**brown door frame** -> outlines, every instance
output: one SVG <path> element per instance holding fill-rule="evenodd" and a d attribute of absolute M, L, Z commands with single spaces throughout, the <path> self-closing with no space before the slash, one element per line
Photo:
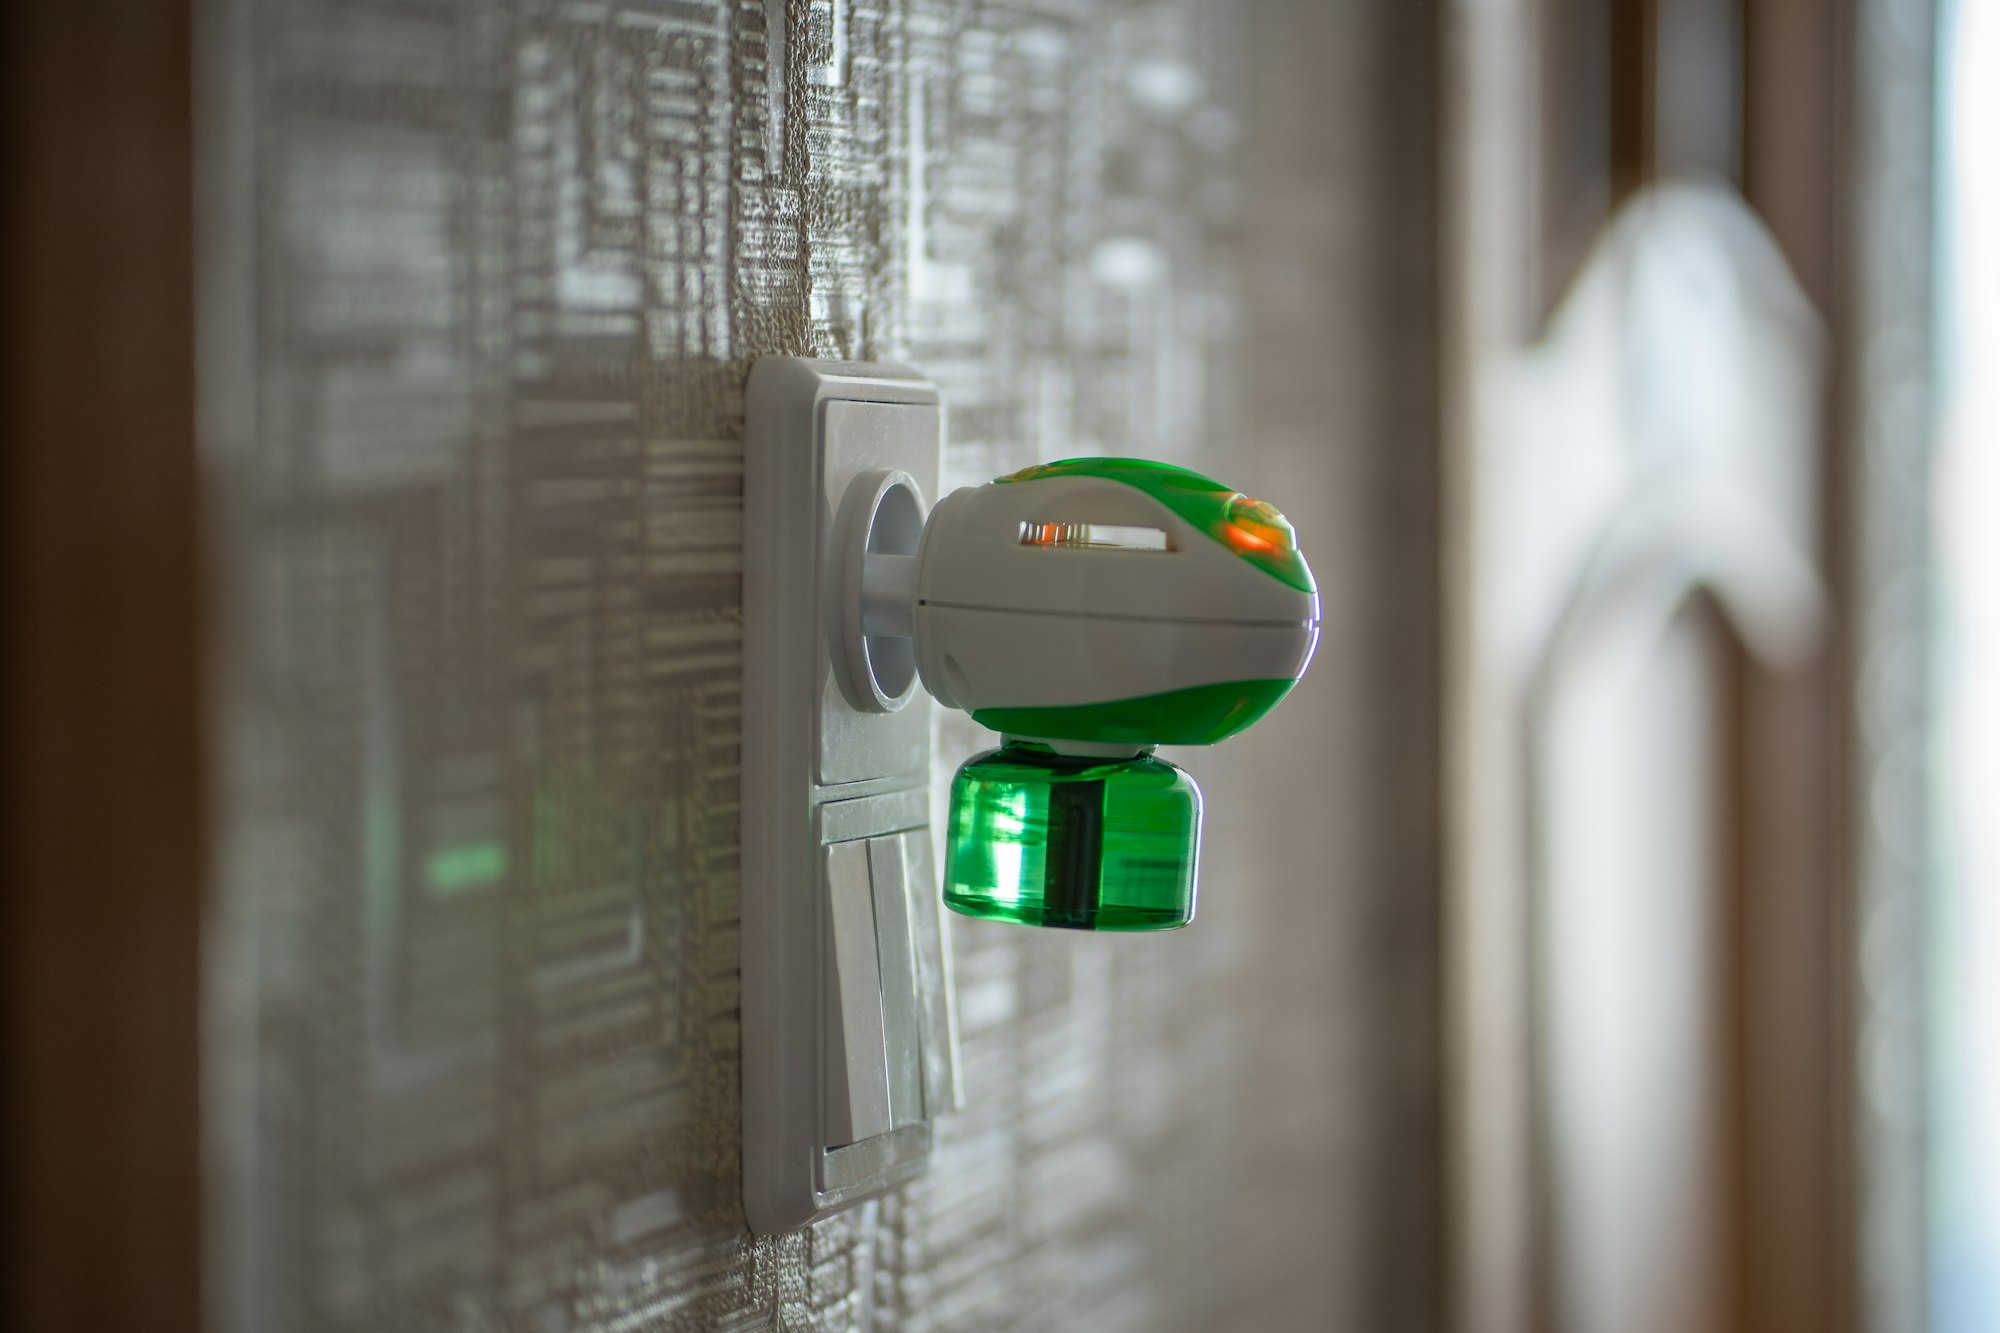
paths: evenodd
<path fill-rule="evenodd" d="M 199 943 L 203 877 L 194 325 L 192 51 L 190 6 L 166 0 L 26 0 L 0 8 L 0 192 L 0 602 L 0 865 L 0 1207 L 0 1327 L 24 1330 L 136 1330 L 191 1333 L 200 1325 Z"/>

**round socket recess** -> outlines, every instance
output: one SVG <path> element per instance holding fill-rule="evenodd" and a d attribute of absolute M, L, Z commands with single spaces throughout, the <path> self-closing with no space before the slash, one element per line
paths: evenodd
<path fill-rule="evenodd" d="M 916 559 L 927 509 L 920 487 L 906 471 L 877 468 L 858 473 L 844 494 L 834 526 L 833 570 L 837 611 L 832 620 L 831 656 L 842 695 L 853 708 L 870 713 L 889 713 L 905 708 L 914 694 L 917 672 L 909 626 Z"/>

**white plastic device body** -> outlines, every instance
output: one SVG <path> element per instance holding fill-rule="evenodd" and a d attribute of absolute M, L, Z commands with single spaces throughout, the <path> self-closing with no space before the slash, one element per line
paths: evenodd
<path fill-rule="evenodd" d="M 1303 674 L 1317 642 L 1318 595 L 1286 584 L 1253 566 L 1157 500 L 1133 486 L 1095 476 L 1069 476 L 960 489 L 939 503 L 926 525 L 913 581 L 915 656 L 925 688 L 943 704 L 965 710 L 1080 706 L 1232 681 L 1294 679 Z M 1129 546 L 1043 544 L 1023 540 L 1024 529 L 1070 524 L 1125 535 Z"/>
<path fill-rule="evenodd" d="M 859 608 L 866 555 L 914 556 L 937 478 L 945 415 L 936 389 L 910 369 L 891 365 L 765 358 L 754 367 L 748 387 L 744 512 L 741 986 L 743 1197 L 748 1225 L 761 1235 L 794 1229 L 912 1178 L 928 1160 L 933 1117 L 958 1105 L 957 1064 L 946 937 L 929 826 L 932 717 L 916 681 L 910 640 L 862 633 Z"/>

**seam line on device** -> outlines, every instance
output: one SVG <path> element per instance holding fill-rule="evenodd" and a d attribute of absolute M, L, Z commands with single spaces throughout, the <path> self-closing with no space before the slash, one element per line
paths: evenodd
<path fill-rule="evenodd" d="M 1315 628 L 1320 622 L 1310 619 L 1237 619 L 1221 620 L 1202 617 L 1183 617 L 1125 614 L 1090 611 L 1044 610 L 994 607 L 932 600 L 919 598 L 916 605 L 946 609 L 976 611 L 996 615 L 1045 616 L 1082 619 L 1211 626 L 1230 628 Z"/>

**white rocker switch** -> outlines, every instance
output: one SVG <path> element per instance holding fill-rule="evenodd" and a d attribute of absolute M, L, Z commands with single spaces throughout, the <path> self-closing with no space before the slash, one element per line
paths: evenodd
<path fill-rule="evenodd" d="M 885 1042 L 883 993 L 877 944 L 877 911 L 871 880 L 868 842 L 855 840 L 825 847 L 826 908 L 830 927 L 823 933 L 827 954 L 824 967 L 825 1147 L 839 1147 L 883 1134 L 893 1128 Z"/>
<path fill-rule="evenodd" d="M 837 1148 L 922 1121 L 941 1106 L 937 1093 L 926 1094 L 925 1069 L 949 1068 L 949 1052 L 937 1051 L 925 1061 L 925 1029 L 933 1027 L 920 996 L 907 843 L 928 839 L 925 829 L 837 843 L 825 847 L 828 954 L 824 969 L 825 1148 Z M 918 889 L 928 898 L 928 886 L 919 880 Z M 927 855 L 916 868 L 928 871 Z"/>
<path fill-rule="evenodd" d="M 871 838 L 867 844 L 875 907 L 876 941 L 881 977 L 881 1004 L 887 1061 L 892 1126 L 915 1124 L 925 1119 L 920 1017 L 903 836 L 890 835 Z"/>
<path fill-rule="evenodd" d="M 877 842 L 894 842 L 899 848 L 915 973 L 915 1010 L 920 1058 L 923 1117 L 928 1119 L 960 1109 L 960 1091 L 957 1078 L 957 1042 L 949 950 L 941 922 L 929 828 L 917 828 Z"/>

